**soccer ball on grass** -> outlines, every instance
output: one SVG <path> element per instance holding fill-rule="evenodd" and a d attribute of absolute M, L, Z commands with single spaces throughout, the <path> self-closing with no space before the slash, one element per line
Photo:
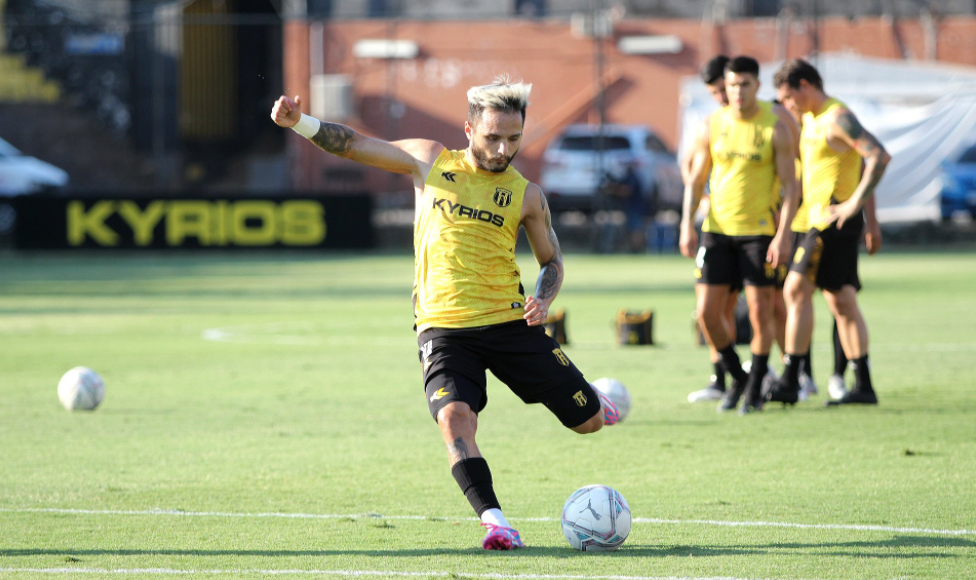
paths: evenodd
<path fill-rule="evenodd" d="M 626 387 L 619 380 L 612 378 L 604 377 L 591 382 L 591 386 L 606 396 L 616 405 L 619 415 L 619 421 L 623 421 L 629 412 L 631 405 L 631 397 Z"/>
<path fill-rule="evenodd" d="M 574 492 L 564 504 L 561 520 L 563 533 L 573 548 L 582 551 L 608 551 L 617 549 L 626 539 L 631 529 L 631 514 L 629 506 L 621 494 L 608 486 L 600 485 L 589 485 Z"/>
<path fill-rule="evenodd" d="M 93 410 L 103 401 L 105 388 L 103 380 L 95 371 L 86 367 L 75 367 L 64 374 L 58 383 L 58 395 L 61 403 L 68 410 Z"/>

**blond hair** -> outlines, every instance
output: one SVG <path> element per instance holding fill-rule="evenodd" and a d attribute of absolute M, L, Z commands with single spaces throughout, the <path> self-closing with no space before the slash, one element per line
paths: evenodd
<path fill-rule="evenodd" d="M 517 112 L 521 114 L 523 122 L 525 118 L 525 110 L 528 105 L 528 98 L 533 86 L 520 81 L 514 81 L 507 75 L 496 76 L 491 84 L 471 87 L 467 92 L 469 107 L 469 122 L 474 122 L 479 118 L 484 110 L 488 109 L 501 112 Z"/>

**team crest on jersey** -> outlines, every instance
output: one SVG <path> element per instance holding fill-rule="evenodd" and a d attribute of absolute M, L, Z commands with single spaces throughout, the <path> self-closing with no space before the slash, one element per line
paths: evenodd
<path fill-rule="evenodd" d="M 512 191 L 499 187 L 497 187 L 493 196 L 493 201 L 500 207 L 505 207 L 509 206 L 512 200 Z"/>

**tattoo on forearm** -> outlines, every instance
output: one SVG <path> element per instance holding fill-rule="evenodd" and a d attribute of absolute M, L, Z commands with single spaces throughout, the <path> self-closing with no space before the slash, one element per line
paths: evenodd
<path fill-rule="evenodd" d="M 337 155 L 342 155 L 349 151 L 354 134 L 353 130 L 343 125 L 331 123 L 321 122 L 319 130 L 311 139 L 314 144 L 325 151 Z"/>
<path fill-rule="evenodd" d="M 560 283 L 559 267 L 556 263 L 552 262 L 543 267 L 540 272 L 540 276 L 537 286 L 536 297 L 540 299 L 548 299 L 552 297 L 557 293 Z"/>
<path fill-rule="evenodd" d="M 857 141 L 864 134 L 864 130 L 855 116 L 851 113 L 847 112 L 842 114 L 838 117 L 837 122 L 841 129 L 850 136 L 852 140 Z"/>
<path fill-rule="evenodd" d="M 448 445 L 448 452 L 452 460 L 455 462 L 469 458 L 469 452 L 467 446 L 462 438 L 458 437 Z"/>

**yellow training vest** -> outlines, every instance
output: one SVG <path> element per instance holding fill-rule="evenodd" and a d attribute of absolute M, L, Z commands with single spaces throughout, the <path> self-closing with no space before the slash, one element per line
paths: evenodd
<path fill-rule="evenodd" d="M 828 226 L 823 222 L 827 214 L 826 209 L 832 203 L 842 202 L 850 198 L 856 189 L 860 179 L 862 159 L 859 153 L 853 149 L 842 152 L 835 151 L 827 142 L 827 130 L 829 123 L 830 113 L 839 108 L 846 108 L 845 104 L 835 98 L 827 98 L 819 112 L 804 114 L 800 148 L 802 166 L 804 205 L 807 209 L 808 226 L 822 230 Z"/>
<path fill-rule="evenodd" d="M 494 173 L 477 168 L 468 161 L 465 151 L 445 150 L 439 155 L 426 179 L 423 194 L 418 198 L 414 229 L 415 267 L 414 299 L 415 319 L 418 333 L 430 328 L 464 328 L 484 326 L 522 319 L 524 312 L 524 291 L 520 282 L 520 272 L 515 261 L 515 249 L 525 191 L 529 182 L 511 166 L 502 173 Z"/>
<path fill-rule="evenodd" d="M 750 119 L 738 120 L 728 106 L 714 112 L 710 120 L 710 150 L 712 162 L 709 212 L 701 230 L 713 233 L 738 236 L 775 234 L 774 212 L 780 198 L 778 191 L 774 193 L 774 180 L 776 176 L 775 158 L 772 142 L 773 132 L 778 119 L 770 102 L 759 101 L 759 112 Z"/>

